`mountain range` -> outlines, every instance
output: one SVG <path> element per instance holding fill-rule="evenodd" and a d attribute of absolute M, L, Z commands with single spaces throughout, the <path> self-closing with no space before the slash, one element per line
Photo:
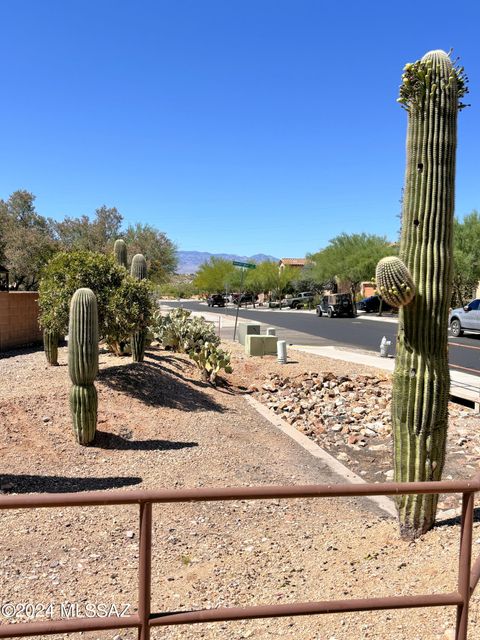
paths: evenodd
<path fill-rule="evenodd" d="M 213 254 L 208 252 L 190 251 L 177 251 L 178 261 L 177 274 L 194 274 L 202 264 L 209 261 L 211 257 L 224 259 L 229 261 L 250 262 L 254 262 L 273 261 L 278 262 L 279 259 L 273 256 L 262 254 L 256 254 L 252 256 L 242 256 L 231 254 Z"/>

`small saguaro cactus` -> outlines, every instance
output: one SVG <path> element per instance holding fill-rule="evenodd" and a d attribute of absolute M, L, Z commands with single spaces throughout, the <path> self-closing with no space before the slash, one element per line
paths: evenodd
<path fill-rule="evenodd" d="M 452 266 L 452 247 L 457 129 L 457 112 L 465 106 L 460 100 L 467 91 L 464 69 L 455 65 L 443 50 L 430 51 L 416 62 L 405 66 L 398 100 L 408 113 L 407 156 L 399 259 L 391 260 L 379 266 L 378 272 L 388 295 L 380 289 L 380 293 L 391 303 L 401 303 L 398 327 L 396 364 L 393 379 L 392 420 L 394 444 L 394 477 L 396 482 L 440 480 L 444 466 L 448 419 L 449 378 L 447 321 L 451 296 Z M 402 495 L 397 500 L 401 536 L 407 539 L 415 538 L 429 530 L 435 522 L 438 495 Z M 415 297 L 408 301 L 415 288 Z"/>
<path fill-rule="evenodd" d="M 60 336 L 58 332 L 47 330 L 49 329 L 44 329 L 43 334 L 44 349 L 47 361 L 50 365 L 54 366 L 58 366 L 58 347 Z"/>
<path fill-rule="evenodd" d="M 147 265 L 146 260 L 143 254 L 137 254 L 132 258 L 131 269 L 131 276 L 138 280 L 142 280 L 147 278 Z"/>
<path fill-rule="evenodd" d="M 146 328 L 140 329 L 134 332 L 131 338 L 131 346 L 132 358 L 134 362 L 143 362 L 144 358 L 145 350 L 147 339 L 147 330 Z M 147 265 L 146 260 L 143 254 L 137 254 L 132 258 L 131 269 L 131 276 L 139 281 L 147 278 Z"/>
<path fill-rule="evenodd" d="M 97 393 L 94 383 L 98 370 L 98 315 L 96 295 L 89 288 L 81 288 L 76 291 L 72 298 L 70 308 L 68 347 L 68 362 L 69 374 L 73 385 L 69 397 L 75 435 L 78 443 L 82 445 L 87 445 L 91 443 L 95 436 L 97 420 L 97 408 L 98 404 Z"/>
<path fill-rule="evenodd" d="M 127 245 L 123 239 L 117 239 L 114 244 L 114 254 L 116 263 L 127 268 Z"/>
<path fill-rule="evenodd" d="M 376 278 L 377 288 L 381 297 L 389 304 L 393 307 L 397 308 L 408 305 L 415 295 L 415 286 L 409 271 L 403 262 L 396 256 L 381 258 L 376 268 Z"/>

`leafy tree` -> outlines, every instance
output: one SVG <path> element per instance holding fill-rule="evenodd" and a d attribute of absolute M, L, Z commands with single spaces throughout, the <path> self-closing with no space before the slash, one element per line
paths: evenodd
<path fill-rule="evenodd" d="M 480 279 L 480 215 L 475 209 L 472 212 L 464 217 L 462 222 L 455 218 L 453 232 L 453 260 L 454 264 L 453 287 L 453 295 L 452 306 L 462 306 L 470 300 L 477 286 Z"/>
<path fill-rule="evenodd" d="M 0 200 L 0 256 L 2 264 L 8 268 L 10 273 L 10 287 L 15 290 L 35 290 L 38 286 L 41 268 L 46 264 L 57 248 L 49 222 L 36 212 L 34 204 L 35 196 L 27 191 L 20 190 L 11 194 L 7 201 Z"/>
<path fill-rule="evenodd" d="M 200 291 L 208 293 L 222 292 L 228 289 L 232 290 L 232 288 L 237 282 L 240 276 L 239 272 L 230 261 L 212 256 L 208 262 L 202 264 L 198 270 L 193 281 L 193 285 Z"/>
<path fill-rule="evenodd" d="M 109 208 L 104 205 L 96 210 L 92 221 L 87 215 L 76 218 L 66 217 L 62 222 L 51 221 L 60 245 L 65 250 L 107 252 L 114 241 L 119 235 L 123 218 L 115 207 Z"/>
<path fill-rule="evenodd" d="M 126 243 L 130 261 L 135 254 L 140 253 L 144 255 L 147 261 L 149 279 L 153 282 L 159 284 L 166 282 L 171 275 L 175 272 L 178 263 L 177 250 L 175 245 L 165 234 L 149 224 L 144 224 L 138 223 L 134 225 L 130 225 L 122 236 Z"/>
<path fill-rule="evenodd" d="M 276 281 L 276 277 L 278 274 L 278 266 L 275 262 L 264 261 L 264 262 L 257 264 L 255 269 L 252 269 L 247 272 L 245 279 L 245 288 L 249 291 L 255 294 L 269 292 L 275 285 Z"/>
<path fill-rule="evenodd" d="M 254 270 L 249 270 L 246 276 L 246 289 L 255 293 L 271 293 L 275 299 L 281 299 L 286 292 L 291 288 L 293 281 L 298 271 L 289 265 L 280 270 L 277 263 L 270 261 L 265 261 L 257 265 Z"/>
<path fill-rule="evenodd" d="M 363 233 L 349 235 L 344 233 L 332 239 L 327 247 L 320 251 L 309 256 L 314 265 L 311 269 L 311 276 L 317 283 L 326 283 L 339 280 L 348 284 L 353 294 L 357 292 L 360 283 L 365 280 L 370 280 L 375 272 L 376 265 L 381 258 L 390 255 L 397 254 L 397 248 L 390 243 L 383 237 Z"/>

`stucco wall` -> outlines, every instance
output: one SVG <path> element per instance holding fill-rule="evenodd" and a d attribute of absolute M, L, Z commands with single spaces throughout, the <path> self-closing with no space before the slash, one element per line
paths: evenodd
<path fill-rule="evenodd" d="M 42 333 L 38 325 L 38 316 L 39 312 L 37 292 L 0 292 L 0 352 L 34 343 L 42 342 Z"/>

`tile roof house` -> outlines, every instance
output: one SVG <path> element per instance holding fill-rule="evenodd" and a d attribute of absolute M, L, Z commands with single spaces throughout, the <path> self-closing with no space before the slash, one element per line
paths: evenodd
<path fill-rule="evenodd" d="M 279 260 L 279 269 L 283 269 L 287 266 L 298 268 L 303 268 L 308 264 L 312 264 L 310 260 L 303 258 L 283 258 Z"/>

